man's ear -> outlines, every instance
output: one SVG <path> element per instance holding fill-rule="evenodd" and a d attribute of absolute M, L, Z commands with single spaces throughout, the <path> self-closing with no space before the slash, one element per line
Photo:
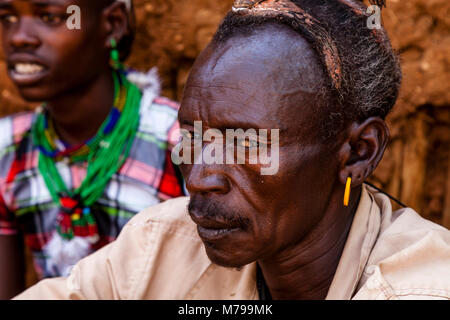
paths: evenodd
<path fill-rule="evenodd" d="M 384 120 L 378 117 L 371 117 L 360 123 L 354 122 L 349 127 L 347 137 L 340 150 L 339 154 L 341 165 L 341 169 L 339 173 L 339 178 L 341 183 L 345 184 L 348 177 L 352 177 L 352 186 L 354 187 L 362 184 L 372 173 L 382 158 L 389 139 L 389 130 Z"/>
<path fill-rule="evenodd" d="M 115 39 L 117 43 L 128 33 L 128 14 L 126 6 L 122 1 L 116 1 L 107 7 L 102 11 L 102 19 L 104 23 L 104 29 L 107 35 L 105 46 L 109 49 L 111 46 L 111 39 Z"/>

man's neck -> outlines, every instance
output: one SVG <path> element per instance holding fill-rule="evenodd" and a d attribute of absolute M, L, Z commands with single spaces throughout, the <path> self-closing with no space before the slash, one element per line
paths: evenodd
<path fill-rule="evenodd" d="M 324 216 L 320 223 L 299 243 L 295 247 L 287 248 L 275 257 L 259 261 L 265 279 L 273 299 L 290 300 L 318 300 L 325 299 L 332 282 L 342 254 L 359 201 L 361 190 L 360 188 L 352 198 L 348 208 L 343 208 L 337 203 L 343 199 L 332 199 Z"/>
<path fill-rule="evenodd" d="M 92 81 L 84 86 L 70 92 L 66 93 L 55 99 L 47 102 L 48 110 L 56 131 L 62 140 L 70 145 L 78 145 L 83 143 L 94 136 L 109 113 L 113 104 L 114 96 L 114 87 L 112 77 L 109 72 L 104 72 Z"/>

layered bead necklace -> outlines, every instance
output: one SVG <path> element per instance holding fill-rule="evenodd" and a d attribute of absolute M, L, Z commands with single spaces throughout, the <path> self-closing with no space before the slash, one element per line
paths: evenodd
<path fill-rule="evenodd" d="M 108 116 L 99 129 L 96 135 L 81 146 L 67 148 L 62 151 L 56 146 L 57 135 L 45 109 L 45 105 L 38 113 L 32 127 L 33 144 L 39 149 L 38 167 L 54 202 L 62 209 L 58 217 L 57 230 L 61 237 L 67 240 L 77 237 L 89 237 L 98 240 L 98 228 L 91 207 L 103 194 L 106 186 L 112 177 L 121 167 L 129 155 L 139 124 L 139 110 L 141 98 L 141 93 L 135 85 L 128 81 L 124 72 L 116 69 L 113 74 L 115 93 L 114 104 Z M 71 191 L 66 185 L 57 169 L 56 163 L 64 158 L 68 158 L 71 163 L 85 161 L 87 162 L 87 170 L 86 177 L 78 188 Z"/>

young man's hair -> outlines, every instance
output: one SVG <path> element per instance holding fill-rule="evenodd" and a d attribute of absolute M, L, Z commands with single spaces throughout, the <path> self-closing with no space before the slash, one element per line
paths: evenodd
<path fill-rule="evenodd" d="M 350 121 L 362 121 L 374 115 L 384 119 L 393 107 L 397 99 L 402 77 L 399 59 L 392 48 L 385 29 L 368 29 L 367 20 L 370 15 L 365 12 L 367 8 L 361 1 L 351 0 L 292 0 L 292 2 L 315 19 L 337 49 L 340 68 L 340 85 L 336 87 L 331 76 L 327 76 L 325 87 L 318 93 L 325 98 L 324 107 L 320 116 L 320 135 L 325 140 L 334 136 Z M 301 25 L 294 19 L 286 15 L 269 16 L 246 14 L 231 11 L 227 15 L 215 35 L 213 41 L 217 44 L 223 43 L 233 36 L 248 35 L 258 31 L 258 27 L 270 23 L 282 24 L 294 30 L 308 41 L 316 52 L 323 67 L 326 75 L 330 75 L 327 65 L 326 56 L 322 50 L 320 45 L 323 40 L 321 36 L 313 36 L 305 29 L 305 25 Z"/>

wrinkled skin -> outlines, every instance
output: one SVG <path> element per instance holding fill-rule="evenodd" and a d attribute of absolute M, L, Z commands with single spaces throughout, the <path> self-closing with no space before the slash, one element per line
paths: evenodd
<path fill-rule="evenodd" d="M 189 209 L 210 259 L 217 264 L 228 267 L 238 267 L 258 260 L 273 297 L 277 299 L 321 299 L 325 298 L 338 264 L 360 196 L 362 182 L 373 171 L 383 154 L 389 135 L 385 122 L 378 118 L 371 118 L 361 123 L 351 123 L 337 136 L 327 143 L 321 140 L 317 127 L 321 120 L 317 111 L 324 103 L 316 94 L 323 84 L 324 74 L 315 54 L 306 41 L 292 30 L 278 25 L 268 24 L 250 35 L 235 36 L 221 44 L 211 43 L 198 59 L 187 82 L 179 116 L 181 127 L 193 132 L 193 121 L 203 121 L 204 129 L 215 128 L 221 130 L 243 128 L 280 129 L 280 171 L 274 176 L 261 176 L 259 164 L 231 165 L 185 164 L 181 166 L 191 198 Z M 348 176 L 353 177 L 352 190 L 349 207 L 343 207 L 344 186 Z"/>

